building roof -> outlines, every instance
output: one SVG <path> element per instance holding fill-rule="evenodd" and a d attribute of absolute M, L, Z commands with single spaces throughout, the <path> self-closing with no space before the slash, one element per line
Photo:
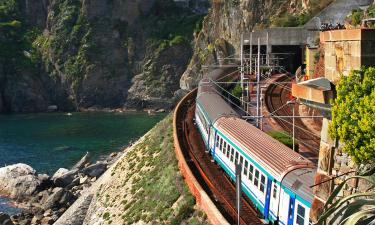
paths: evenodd
<path fill-rule="evenodd" d="M 306 167 L 314 167 L 313 163 L 294 151 L 242 119 L 231 117 L 221 117 L 216 122 L 216 127 L 220 129 L 224 134 L 229 136 L 233 140 L 256 161 L 272 175 L 276 180 L 281 181 L 284 176 L 295 169 Z"/>

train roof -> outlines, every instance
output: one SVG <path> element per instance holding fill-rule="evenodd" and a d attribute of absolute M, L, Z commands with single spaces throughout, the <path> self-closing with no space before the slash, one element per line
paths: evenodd
<path fill-rule="evenodd" d="M 222 77 L 228 74 L 234 72 L 237 68 L 238 70 L 238 65 L 234 64 L 232 65 L 234 66 L 228 67 L 215 69 L 205 75 L 204 78 L 208 78 L 213 80 L 217 80 Z"/>
<path fill-rule="evenodd" d="M 294 170 L 290 172 L 283 178 L 282 183 L 284 186 L 291 190 L 299 196 L 307 201 L 311 203 L 313 200 L 313 192 L 311 187 L 314 185 L 314 176 L 316 172 L 316 169 L 312 168 L 300 168 Z"/>
<path fill-rule="evenodd" d="M 309 167 L 314 167 L 313 163 L 292 150 L 286 146 L 255 127 L 244 120 L 239 118 L 229 117 L 221 117 L 216 122 L 216 127 L 220 129 L 224 134 L 229 136 L 245 150 L 246 149 L 248 154 L 273 176 L 280 182 L 286 174 L 298 168 Z"/>
<path fill-rule="evenodd" d="M 201 92 L 198 91 L 198 96 L 196 101 L 198 106 L 202 108 L 205 115 L 210 122 L 213 123 L 218 119 L 223 116 L 229 116 L 238 117 L 238 115 L 232 107 L 230 107 L 229 103 L 224 100 L 218 93 L 208 86 L 206 86 L 200 85 Z"/>

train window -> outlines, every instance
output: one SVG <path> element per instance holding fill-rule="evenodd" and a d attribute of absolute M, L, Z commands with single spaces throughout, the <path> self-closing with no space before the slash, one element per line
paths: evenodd
<path fill-rule="evenodd" d="M 220 142 L 219 149 L 222 149 L 223 140 L 224 139 L 220 138 Z"/>
<path fill-rule="evenodd" d="M 247 176 L 248 172 L 248 162 L 249 161 L 245 160 L 244 165 L 244 175 Z"/>
<path fill-rule="evenodd" d="M 278 198 L 277 197 L 277 188 L 278 188 L 276 183 L 274 183 L 273 196 L 274 199 Z"/>
<path fill-rule="evenodd" d="M 259 172 L 256 168 L 255 170 L 254 180 L 254 184 L 257 188 L 258 187 L 259 181 Z"/>
<path fill-rule="evenodd" d="M 250 164 L 249 175 L 249 180 L 252 181 L 253 181 L 253 172 L 254 168 L 252 164 Z"/>
<path fill-rule="evenodd" d="M 231 150 L 230 161 L 233 162 L 234 156 L 234 150 L 232 147 Z"/>
<path fill-rule="evenodd" d="M 226 153 L 228 160 L 230 156 L 230 145 L 228 145 L 227 148 L 227 155 Z"/>
<path fill-rule="evenodd" d="M 298 225 L 304 225 L 305 217 L 305 208 L 298 204 L 297 210 L 297 214 L 296 223 Z"/>
<path fill-rule="evenodd" d="M 262 193 L 264 193 L 265 187 L 265 176 L 263 175 L 261 175 L 260 183 L 260 187 L 259 188 Z"/>
<path fill-rule="evenodd" d="M 216 147 L 219 147 L 219 142 L 220 138 L 217 134 L 216 139 Z"/>
<path fill-rule="evenodd" d="M 224 146 L 221 150 L 223 153 L 225 149 L 226 149 L 227 145 L 227 144 L 224 140 Z"/>
<path fill-rule="evenodd" d="M 237 165 L 238 162 L 239 154 L 236 150 L 235 157 L 235 161 Z"/>
<path fill-rule="evenodd" d="M 240 156 L 240 165 L 243 166 L 243 156 Z"/>

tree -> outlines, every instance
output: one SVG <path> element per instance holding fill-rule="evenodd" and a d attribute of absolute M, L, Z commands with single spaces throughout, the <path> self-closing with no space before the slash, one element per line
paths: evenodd
<path fill-rule="evenodd" d="M 344 142 L 343 151 L 349 154 L 356 163 L 371 163 L 375 162 L 375 67 L 371 67 L 358 70 L 352 71 L 349 76 L 343 76 L 337 86 L 337 96 L 332 105 L 332 123 L 330 124 L 329 131 L 332 138 L 337 138 L 343 142 Z"/>

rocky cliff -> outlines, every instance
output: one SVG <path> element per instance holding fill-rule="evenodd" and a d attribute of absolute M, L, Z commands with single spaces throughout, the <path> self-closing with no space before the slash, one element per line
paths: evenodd
<path fill-rule="evenodd" d="M 213 0 L 208 14 L 204 20 L 202 29 L 196 39 L 195 43 L 194 54 L 187 69 L 180 80 L 180 88 L 188 90 L 196 86 L 199 80 L 207 70 L 204 65 L 215 65 L 228 63 L 228 60 L 219 60 L 229 56 L 233 57 L 235 54 L 239 55 L 241 34 L 268 27 L 299 26 L 305 23 L 316 14 L 332 2 L 332 0 L 325 0 L 321 1 L 315 0 L 294 0 L 290 1 L 268 0 L 264 1 L 256 0 Z"/>
<path fill-rule="evenodd" d="M 172 0 L 113 0 L 109 1 L 93 0 L 55 0 L 47 1 L 43 0 L 31 1 L 0 0 L 0 29 L 5 32 L 0 32 L 0 112 L 45 111 L 49 105 L 57 105 L 60 110 L 74 110 L 82 108 L 120 108 L 125 106 L 130 108 L 149 107 L 154 108 L 161 107 L 166 108 L 170 107 L 175 91 L 179 88 L 177 84 L 192 55 L 191 41 L 193 37 L 193 31 L 203 16 L 200 3 L 191 7 L 179 6 Z M 166 102 L 170 104 L 159 104 Z"/>

